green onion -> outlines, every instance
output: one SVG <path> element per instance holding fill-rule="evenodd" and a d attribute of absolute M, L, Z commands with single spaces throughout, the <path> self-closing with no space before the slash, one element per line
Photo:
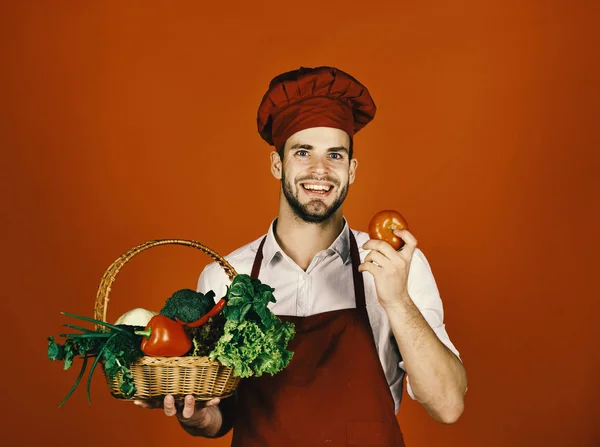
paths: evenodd
<path fill-rule="evenodd" d="M 76 315 L 65 312 L 61 312 L 61 314 L 75 318 L 94 323 L 114 330 L 131 336 L 131 334 L 127 331 L 122 328 L 119 327 L 99 320 L 97 320 L 87 317 Z"/>
<path fill-rule="evenodd" d="M 81 369 L 79 374 L 74 384 L 58 407 L 60 408 L 68 399 L 75 390 L 80 382 L 85 372 L 86 366 L 87 366 L 88 356 L 86 355 L 83 360 Z"/>

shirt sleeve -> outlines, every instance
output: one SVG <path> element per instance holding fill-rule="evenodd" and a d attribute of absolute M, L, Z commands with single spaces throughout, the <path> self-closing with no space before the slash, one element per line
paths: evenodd
<path fill-rule="evenodd" d="M 421 250 L 417 248 L 414 253 L 410 268 L 408 280 L 408 292 L 412 300 L 441 342 L 460 359 L 459 352 L 451 341 L 445 327 L 443 305 L 436 282 L 429 264 L 425 256 Z M 407 374 L 406 378 L 407 384 L 407 392 L 414 401 L 416 398 L 410 384 L 410 380 Z M 405 366 L 403 360 L 398 365 L 405 371 Z"/>
<path fill-rule="evenodd" d="M 212 263 L 207 265 L 202 271 L 198 279 L 196 291 L 205 294 L 211 290 L 215 292 L 215 302 L 225 295 L 227 290 L 228 278 L 223 269 L 216 263 Z"/>
<path fill-rule="evenodd" d="M 202 270 L 198 279 L 197 288 L 197 292 L 204 294 L 209 290 L 210 290 L 208 286 L 207 273 L 208 266 Z"/>

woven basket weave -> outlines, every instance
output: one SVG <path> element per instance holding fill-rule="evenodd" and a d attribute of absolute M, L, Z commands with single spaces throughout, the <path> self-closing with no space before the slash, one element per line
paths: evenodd
<path fill-rule="evenodd" d="M 212 361 L 206 356 L 160 357 L 144 356 L 130 366 L 131 371 L 137 391 L 129 400 L 137 399 L 144 400 L 162 399 L 168 394 L 172 394 L 177 399 L 189 394 L 194 395 L 197 400 L 209 400 L 216 397 L 224 398 L 232 395 L 239 383 L 240 377 L 233 377 L 233 369 L 225 366 L 216 361 Z M 114 261 L 104 274 L 97 292 L 94 313 L 94 319 L 107 322 L 106 318 L 111 287 L 120 269 L 132 258 L 143 251 L 157 246 L 170 244 L 181 245 L 197 249 L 208 255 L 220 265 L 231 280 L 236 276 L 235 270 L 227 261 L 214 251 L 199 242 L 191 240 L 169 239 L 150 241 L 133 248 Z M 118 399 L 126 399 L 118 386 L 120 375 L 111 380 L 107 379 L 111 394 Z"/>

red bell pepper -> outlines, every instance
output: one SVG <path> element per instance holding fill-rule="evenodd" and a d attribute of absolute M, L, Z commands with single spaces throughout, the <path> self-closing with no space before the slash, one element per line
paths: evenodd
<path fill-rule="evenodd" d="M 175 318 L 175 321 L 181 325 L 192 328 L 196 328 L 201 326 L 207 323 L 208 319 L 217 315 L 222 311 L 226 303 L 226 299 L 222 297 L 215 305 L 211 310 L 199 319 L 193 322 L 187 323 Z"/>
<path fill-rule="evenodd" d="M 153 356 L 176 357 L 185 355 L 192 347 L 192 341 L 190 335 L 186 332 L 184 328 L 168 317 L 161 315 L 155 315 L 148 323 L 144 331 L 135 331 L 136 334 L 144 337 L 141 344 L 141 349 L 146 355 Z"/>

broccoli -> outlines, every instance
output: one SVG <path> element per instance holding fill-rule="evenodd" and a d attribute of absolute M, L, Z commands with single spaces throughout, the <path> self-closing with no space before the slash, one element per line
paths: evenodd
<path fill-rule="evenodd" d="M 212 290 L 204 294 L 195 291 L 190 289 L 182 289 L 175 292 L 166 302 L 163 308 L 161 309 L 160 314 L 168 317 L 172 319 L 176 318 L 184 322 L 189 323 L 194 322 L 210 311 L 215 304 L 214 300 L 215 294 Z"/>

